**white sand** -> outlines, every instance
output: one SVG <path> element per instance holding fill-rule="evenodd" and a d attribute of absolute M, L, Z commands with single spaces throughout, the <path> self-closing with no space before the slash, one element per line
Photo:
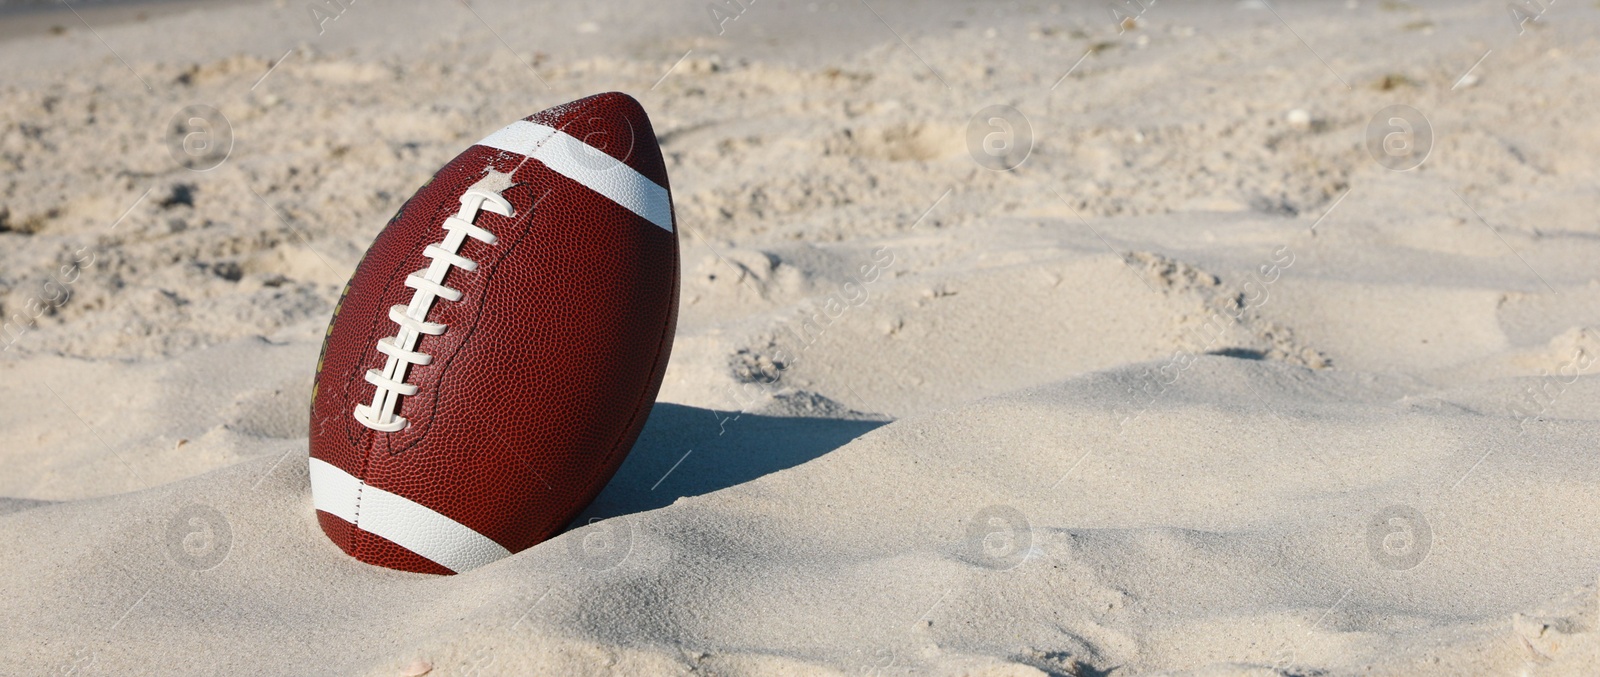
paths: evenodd
<path fill-rule="evenodd" d="M 285 3 L 155 12 L 140 22 L 98 11 L 58 15 L 59 35 L 35 30 L 0 43 L 6 70 L 0 102 L 0 346 L 0 572 L 0 674 L 429 674 L 1588 675 L 1600 664 L 1595 578 L 1600 560 L 1600 378 L 1600 132 L 1592 122 L 1600 88 L 1600 8 L 1562 1 L 1519 34 L 1502 3 L 1155 4 L 1123 34 L 1103 4 L 754 3 L 719 36 L 704 4 L 601 1 L 534 8 L 505 3 L 353 4 L 319 36 L 304 5 Z M 305 411 L 319 341 L 337 292 L 379 227 L 433 170 L 486 132 L 546 106 L 612 88 L 634 93 L 652 114 L 671 172 L 685 252 L 681 325 L 662 397 L 632 457 L 572 533 L 463 576 L 428 577 L 381 570 L 346 558 L 315 527 L 305 473 Z M 1015 105 L 1032 123 L 1032 154 L 1010 173 L 979 168 L 967 151 L 968 118 L 989 104 Z M 1426 163 L 1409 173 L 1384 169 L 1364 147 L 1369 119 L 1390 103 L 1421 109 L 1436 137 Z M 206 173 L 179 168 L 166 146 L 168 118 L 193 103 L 213 105 L 232 123 L 232 154 Z"/>

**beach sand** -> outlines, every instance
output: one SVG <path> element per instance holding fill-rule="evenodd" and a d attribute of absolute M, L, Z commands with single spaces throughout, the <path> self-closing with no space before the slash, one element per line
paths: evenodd
<path fill-rule="evenodd" d="M 1600 364 L 1600 127 L 1600 6 L 1566 1 L 1520 17 L 1498 2 L 1145 3 L 992 3 L 830 2 L 595 2 L 536 7 L 507 2 L 372 4 L 235 3 L 32 13 L 1 42 L 0 159 L 0 465 L 0 675 L 418 675 L 1589 675 L 1600 665 L 1596 577 L 1600 570 Z M 430 173 L 485 134 L 542 108 L 608 89 L 632 93 L 650 112 L 669 166 L 684 257 L 679 332 L 659 402 L 623 469 L 567 534 L 462 576 L 434 577 L 373 568 L 343 555 L 316 527 L 307 481 L 306 414 L 320 340 L 340 289 L 378 230 Z"/>

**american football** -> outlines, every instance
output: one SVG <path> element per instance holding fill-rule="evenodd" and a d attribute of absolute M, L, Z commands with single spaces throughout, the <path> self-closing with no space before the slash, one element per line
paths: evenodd
<path fill-rule="evenodd" d="M 311 401 L 310 474 L 316 515 L 325 534 L 350 555 L 367 563 L 414 572 L 448 574 L 463 572 L 520 551 L 557 534 L 606 484 L 633 445 L 651 409 L 668 360 L 676 323 L 679 255 L 667 175 L 651 125 L 639 103 L 625 94 L 608 92 L 542 111 L 486 136 L 446 165 L 404 205 L 377 237 L 347 285 L 327 332 Z"/>

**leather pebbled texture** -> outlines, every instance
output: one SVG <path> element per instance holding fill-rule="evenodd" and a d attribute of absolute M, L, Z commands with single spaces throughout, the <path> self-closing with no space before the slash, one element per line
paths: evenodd
<path fill-rule="evenodd" d="M 344 291 L 325 338 L 312 398 L 309 453 L 371 486 L 407 498 L 468 527 L 515 553 L 554 536 L 597 495 L 631 449 L 659 390 L 675 331 L 679 281 L 678 236 L 537 161 L 514 153 L 475 144 L 443 168 L 406 203 L 376 238 Z M 448 325 L 443 335 L 422 337 L 415 350 L 433 356 L 431 364 L 412 366 L 404 382 L 418 386 L 417 394 L 401 398 L 397 413 L 410 423 L 392 434 L 368 429 L 351 415 L 356 405 L 371 402 L 376 387 L 364 380 L 365 371 L 385 365 L 376 343 L 398 329 L 388 315 L 390 306 L 408 304 L 415 290 L 404 285 L 406 276 L 429 265 L 422 250 L 444 238 L 443 222 L 460 208 L 458 198 L 490 169 L 511 174 L 513 184 L 501 193 L 516 209 L 511 218 L 481 210 L 474 222 L 500 238 L 494 246 L 468 238 L 458 252 L 479 264 L 475 272 L 452 267 L 443 283 L 464 293 L 460 301 L 435 300 L 425 320 Z M 621 162 L 670 192 L 661 152 L 643 108 L 628 95 L 608 92 L 543 111 L 525 118 L 587 142 L 588 162 Z M 451 574 L 450 570 L 359 527 L 359 504 L 355 525 L 319 511 L 321 528 L 342 550 L 367 563 L 409 571 Z"/>

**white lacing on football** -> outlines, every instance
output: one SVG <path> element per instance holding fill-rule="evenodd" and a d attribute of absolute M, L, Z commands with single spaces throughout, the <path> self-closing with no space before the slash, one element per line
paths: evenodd
<path fill-rule="evenodd" d="M 462 299 L 462 291 L 444 285 L 445 277 L 453 266 L 472 273 L 478 266 L 477 262 L 460 255 L 458 251 L 468 236 L 492 246 L 499 241 L 494 234 L 474 223 L 479 211 L 486 210 L 509 218 L 513 213 L 512 205 L 499 193 L 510 185 L 508 175 L 491 171 L 460 196 L 458 213 L 447 218 L 442 227 L 447 233 L 441 242 L 425 247 L 423 255 L 432 261 L 427 267 L 408 275 L 404 285 L 415 290 L 408 305 L 393 305 L 388 317 L 399 326 L 396 335 L 378 340 L 377 350 L 388 356 L 384 368 L 367 370 L 365 380 L 377 387 L 372 404 L 355 406 L 353 417 L 366 427 L 383 432 L 395 432 L 405 428 L 408 420 L 396 414 L 400 397 L 416 395 L 418 386 L 404 382 L 410 365 L 430 365 L 433 356 L 414 350 L 422 335 L 441 335 L 448 329 L 446 324 L 425 321 L 436 298 L 452 302 Z"/>

